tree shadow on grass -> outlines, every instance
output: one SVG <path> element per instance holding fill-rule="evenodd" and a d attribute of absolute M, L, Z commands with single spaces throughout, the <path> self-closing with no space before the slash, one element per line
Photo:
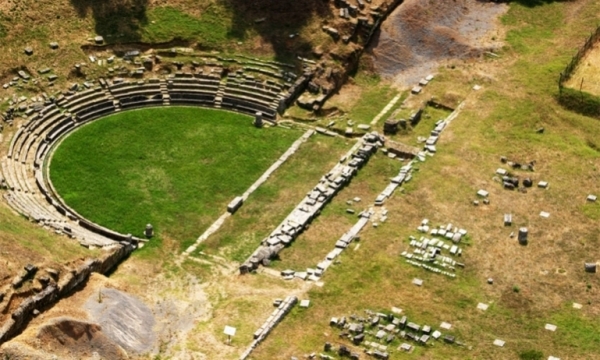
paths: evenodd
<path fill-rule="evenodd" d="M 79 17 L 86 17 L 90 12 L 95 22 L 95 30 L 98 35 L 102 35 L 108 42 L 120 42 L 139 41 L 141 38 L 141 28 L 148 23 L 146 12 L 148 4 L 148 0 L 70 0 Z"/>
<path fill-rule="evenodd" d="M 300 1 L 288 0 L 275 1 L 271 0 L 221 0 L 222 4 L 232 12 L 232 23 L 229 33 L 235 37 L 241 37 L 249 33 L 257 33 L 265 44 L 271 47 L 277 60 L 286 61 L 297 55 L 306 56 L 312 51 L 311 40 L 305 37 L 295 35 L 316 18 L 325 18 L 331 14 L 328 2 L 320 0 L 304 0 Z"/>
<path fill-rule="evenodd" d="M 312 50 L 311 41 L 314 34 L 303 36 L 295 36 L 314 20 L 331 16 L 330 4 L 322 0 L 304 0 L 300 1 L 286 0 L 275 1 L 271 0 L 217 0 L 208 4 L 199 1 L 197 10 L 202 8 L 200 17 L 187 15 L 185 9 L 164 7 L 160 14 L 173 13 L 181 11 L 181 19 L 172 19 L 173 15 L 167 20 L 173 23 L 173 38 L 178 37 L 177 25 L 186 29 L 178 33 L 188 32 L 186 40 L 197 40 L 208 49 L 224 49 L 230 43 L 241 41 L 253 41 L 248 48 L 260 55 L 275 55 L 276 60 L 287 61 L 297 55 L 308 56 Z M 141 41 L 145 28 L 153 26 L 149 22 L 149 0 L 70 0 L 79 17 L 93 16 L 96 34 L 103 36 L 108 43 L 134 42 Z M 168 33 L 169 29 L 161 30 Z"/>

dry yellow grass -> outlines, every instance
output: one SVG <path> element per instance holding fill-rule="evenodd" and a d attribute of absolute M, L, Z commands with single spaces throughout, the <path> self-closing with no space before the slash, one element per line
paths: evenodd
<path fill-rule="evenodd" d="M 570 79 L 564 85 L 575 89 L 584 91 L 591 94 L 600 96 L 600 42 L 597 42 L 580 61 L 580 62 Z"/>

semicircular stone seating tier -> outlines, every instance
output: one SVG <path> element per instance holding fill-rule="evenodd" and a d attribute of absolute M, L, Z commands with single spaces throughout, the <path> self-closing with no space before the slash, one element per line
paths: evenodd
<path fill-rule="evenodd" d="M 239 70 L 222 76 L 211 74 L 181 72 L 162 78 L 128 81 L 118 78 L 111 80 L 100 79 L 97 87 L 60 97 L 29 117 L 27 122 L 18 129 L 13 137 L 6 157 L 0 161 L 7 189 L 4 198 L 13 209 L 31 220 L 78 240 L 83 246 L 111 246 L 116 242 L 141 240 L 128 234 L 121 234 L 89 221 L 67 206 L 49 181 L 46 160 L 59 139 L 88 122 L 122 110 L 152 106 L 186 105 L 218 108 L 253 115 L 261 111 L 263 119 L 274 122 L 278 111 L 283 111 L 306 86 L 311 76 L 307 74 L 298 77 L 294 83 L 283 81 L 277 78 L 260 80 Z"/>

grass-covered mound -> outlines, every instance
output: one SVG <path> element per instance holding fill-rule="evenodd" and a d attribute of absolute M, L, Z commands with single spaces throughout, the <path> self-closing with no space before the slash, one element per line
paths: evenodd
<path fill-rule="evenodd" d="M 226 208 L 227 203 L 245 191 L 301 134 L 297 132 L 278 128 L 258 129 L 252 126 L 250 117 L 229 112 L 198 108 L 173 107 L 145 109 L 120 113 L 89 124 L 67 137 L 56 150 L 51 162 L 50 177 L 55 187 L 66 203 L 86 218 L 116 231 L 141 236 L 146 223 L 153 223 L 158 240 L 150 242 L 156 244 L 166 236 L 180 241 L 183 248 L 196 239 Z"/>

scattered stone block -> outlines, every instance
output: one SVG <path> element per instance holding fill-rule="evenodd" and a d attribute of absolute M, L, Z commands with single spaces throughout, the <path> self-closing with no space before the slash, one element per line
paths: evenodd
<path fill-rule="evenodd" d="M 526 227 L 522 227 L 519 229 L 518 236 L 518 240 L 521 245 L 527 245 L 528 241 L 528 230 Z"/>
<path fill-rule="evenodd" d="M 452 325 L 446 322 L 442 322 L 440 325 L 440 328 L 447 330 L 451 329 Z"/>
<path fill-rule="evenodd" d="M 243 199 L 241 196 L 237 196 L 229 203 L 227 207 L 227 211 L 232 214 L 236 212 L 243 204 Z"/>
<path fill-rule="evenodd" d="M 403 310 L 399 308 L 395 307 L 392 307 L 391 310 L 393 313 L 398 314 L 402 313 Z"/>
<path fill-rule="evenodd" d="M 412 322 L 409 322 L 406 326 L 408 329 L 414 332 L 418 333 L 420 330 L 420 326 Z"/>
<path fill-rule="evenodd" d="M 308 274 L 305 272 L 296 272 L 295 271 L 294 276 L 299 278 L 303 280 L 306 280 L 308 278 Z"/>
<path fill-rule="evenodd" d="M 429 82 L 434 79 L 434 75 L 431 74 L 427 76 L 426 75 L 425 80 L 427 80 Z"/>
<path fill-rule="evenodd" d="M 387 119 L 384 124 L 384 133 L 389 134 L 395 134 L 398 130 L 398 128 L 399 120 L 391 119 Z"/>
<path fill-rule="evenodd" d="M 94 42 L 98 45 L 100 45 L 104 43 L 104 39 L 103 37 L 98 35 L 94 38 Z"/>
<path fill-rule="evenodd" d="M 33 49 L 31 47 L 27 47 L 24 49 L 24 53 L 29 56 L 33 55 Z"/>
<path fill-rule="evenodd" d="M 540 215 L 541 217 L 545 218 L 549 218 L 550 214 L 548 212 L 542 211 L 541 210 Z"/>
<path fill-rule="evenodd" d="M 437 330 L 433 332 L 431 336 L 435 339 L 436 339 L 436 340 L 440 338 L 442 334 Z"/>
<path fill-rule="evenodd" d="M 443 339 L 445 343 L 452 344 L 455 342 L 455 337 L 451 335 L 445 335 Z"/>
<path fill-rule="evenodd" d="M 550 324 L 545 324 L 545 330 L 552 331 L 552 332 L 556 331 L 557 327 L 556 325 Z"/>
<path fill-rule="evenodd" d="M 596 273 L 597 265 L 596 263 L 585 263 L 584 266 L 585 272 L 590 273 Z"/>
<path fill-rule="evenodd" d="M 496 174 L 503 176 L 507 175 L 508 173 L 507 169 L 499 168 L 496 170 Z"/>
<path fill-rule="evenodd" d="M 259 111 L 255 113 L 255 117 L 253 123 L 254 126 L 258 128 L 262 128 L 263 126 L 263 113 Z"/>
<path fill-rule="evenodd" d="M 399 350 L 407 352 L 410 352 L 412 350 L 412 346 L 411 345 L 406 343 L 402 343 L 399 348 Z"/>
<path fill-rule="evenodd" d="M 549 183 L 545 181 L 541 181 L 539 182 L 538 182 L 537 186 L 540 188 L 547 188 L 549 184 L 547 184 Z"/>
<path fill-rule="evenodd" d="M 38 268 L 35 265 L 31 264 L 27 264 L 24 268 L 24 269 L 27 273 L 31 275 L 32 274 L 36 272 Z"/>
<path fill-rule="evenodd" d="M 549 355 L 548 360 L 560 360 L 560 358 L 552 356 L 550 356 Z"/>
<path fill-rule="evenodd" d="M 305 300 L 301 300 L 299 306 L 303 308 L 308 308 L 310 303 L 310 300 L 306 299 Z"/>
<path fill-rule="evenodd" d="M 413 284 L 417 286 L 422 286 L 423 282 L 423 280 L 416 278 L 415 277 L 412 281 Z"/>
<path fill-rule="evenodd" d="M 477 308 L 478 309 L 484 311 L 486 311 L 488 309 L 489 305 L 487 304 L 482 303 L 478 303 Z"/>
<path fill-rule="evenodd" d="M 494 340 L 493 345 L 500 347 L 503 347 L 505 345 L 505 341 L 499 339 L 495 339 L 497 340 Z"/>
<path fill-rule="evenodd" d="M 147 224 L 145 228 L 144 235 L 148 238 L 152 237 L 153 235 L 153 226 L 151 224 Z"/>
<path fill-rule="evenodd" d="M 597 197 L 598 196 L 594 195 L 591 194 L 587 196 L 586 200 L 590 202 L 596 202 L 597 198 Z"/>
<path fill-rule="evenodd" d="M 477 191 L 477 195 L 481 197 L 485 198 L 489 196 L 489 192 L 485 190 L 481 189 Z"/>
<path fill-rule="evenodd" d="M 582 304 L 577 303 L 573 303 L 573 308 L 576 309 L 582 309 Z"/>
<path fill-rule="evenodd" d="M 421 93 L 422 89 L 422 87 L 418 86 L 416 86 L 411 89 L 411 93 L 416 95 L 417 94 Z"/>
<path fill-rule="evenodd" d="M 49 45 L 51 49 L 55 50 L 59 48 L 59 44 L 56 42 L 51 42 Z"/>

